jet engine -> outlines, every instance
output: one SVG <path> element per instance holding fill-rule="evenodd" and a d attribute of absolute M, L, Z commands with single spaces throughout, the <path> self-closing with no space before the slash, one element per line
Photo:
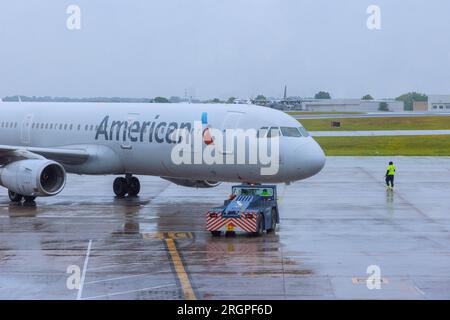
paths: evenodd
<path fill-rule="evenodd" d="M 186 187 L 205 188 L 212 188 L 218 186 L 221 182 L 212 181 L 206 180 L 193 180 L 176 178 L 164 177 L 160 177 L 171 182 L 178 185 Z"/>
<path fill-rule="evenodd" d="M 41 160 L 31 159 L 29 160 L 21 160 L 10 163 L 0 168 L 0 185 L 5 187 L 11 191 L 24 196 L 52 196 L 57 194 L 63 190 L 66 182 L 66 173 L 62 165 L 56 162 L 49 160 Z"/>

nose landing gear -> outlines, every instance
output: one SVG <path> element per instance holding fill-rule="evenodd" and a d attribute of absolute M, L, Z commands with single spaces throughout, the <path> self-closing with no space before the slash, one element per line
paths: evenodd
<path fill-rule="evenodd" d="M 140 183 L 139 179 L 131 175 L 127 175 L 124 177 L 119 177 L 114 180 L 113 186 L 113 190 L 116 196 L 121 198 L 127 195 L 131 197 L 134 197 L 138 195 L 140 191 Z"/>

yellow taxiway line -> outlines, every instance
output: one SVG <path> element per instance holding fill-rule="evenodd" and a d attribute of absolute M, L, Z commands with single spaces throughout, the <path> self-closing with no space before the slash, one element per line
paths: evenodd
<path fill-rule="evenodd" d="M 166 238 L 165 241 L 171 257 L 173 264 L 179 280 L 181 284 L 184 297 L 184 299 L 189 300 L 196 300 L 196 296 L 193 290 L 188 276 L 186 272 L 175 244 L 174 240 L 170 238 Z"/>

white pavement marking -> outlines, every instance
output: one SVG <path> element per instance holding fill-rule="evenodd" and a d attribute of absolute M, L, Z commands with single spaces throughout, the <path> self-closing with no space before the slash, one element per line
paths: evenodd
<path fill-rule="evenodd" d="M 92 284 L 104 282 L 114 281 L 132 278 L 158 274 L 165 273 L 164 271 L 160 271 L 158 272 L 150 273 L 146 273 L 134 275 L 122 276 L 123 277 L 110 278 L 98 280 L 86 282 L 85 284 Z M 92 272 L 92 269 L 91 270 Z"/>
<path fill-rule="evenodd" d="M 105 269 L 118 266 L 123 266 L 123 263 L 110 263 L 112 264 L 91 268 L 90 271 L 96 271 Z M 154 260 L 149 262 L 139 262 L 127 263 L 127 266 L 134 265 L 148 265 L 155 264 Z"/>
<path fill-rule="evenodd" d="M 374 131 L 310 131 L 311 135 L 315 137 L 324 137 L 328 136 L 333 137 L 341 137 L 347 136 L 345 137 L 358 136 L 405 136 L 428 135 L 450 135 L 450 130 L 397 130 L 381 131 L 376 130 Z"/>
<path fill-rule="evenodd" d="M 95 299 L 112 296 L 121 295 L 131 293 L 144 291 L 156 289 L 173 286 L 177 286 L 174 284 L 169 284 L 167 285 L 163 285 L 159 286 L 151 287 L 140 289 L 125 291 L 102 295 L 87 297 L 88 298 L 83 298 L 83 300 L 94 299 Z"/>
<path fill-rule="evenodd" d="M 90 253 L 92 244 L 92 240 L 89 240 L 88 248 L 87 251 L 84 263 L 82 275 L 80 282 L 80 284 L 77 296 L 77 300 L 80 300 L 81 298 L 82 293 L 87 269 L 89 258 Z"/>

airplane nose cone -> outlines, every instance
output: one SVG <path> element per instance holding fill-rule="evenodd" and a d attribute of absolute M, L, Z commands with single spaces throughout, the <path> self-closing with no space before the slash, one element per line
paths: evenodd
<path fill-rule="evenodd" d="M 297 160 L 296 167 L 300 172 L 303 178 L 305 178 L 313 176 L 321 171 L 325 165 L 326 159 L 325 155 L 322 149 L 317 142 L 312 139 L 305 144 L 296 149 Z"/>

